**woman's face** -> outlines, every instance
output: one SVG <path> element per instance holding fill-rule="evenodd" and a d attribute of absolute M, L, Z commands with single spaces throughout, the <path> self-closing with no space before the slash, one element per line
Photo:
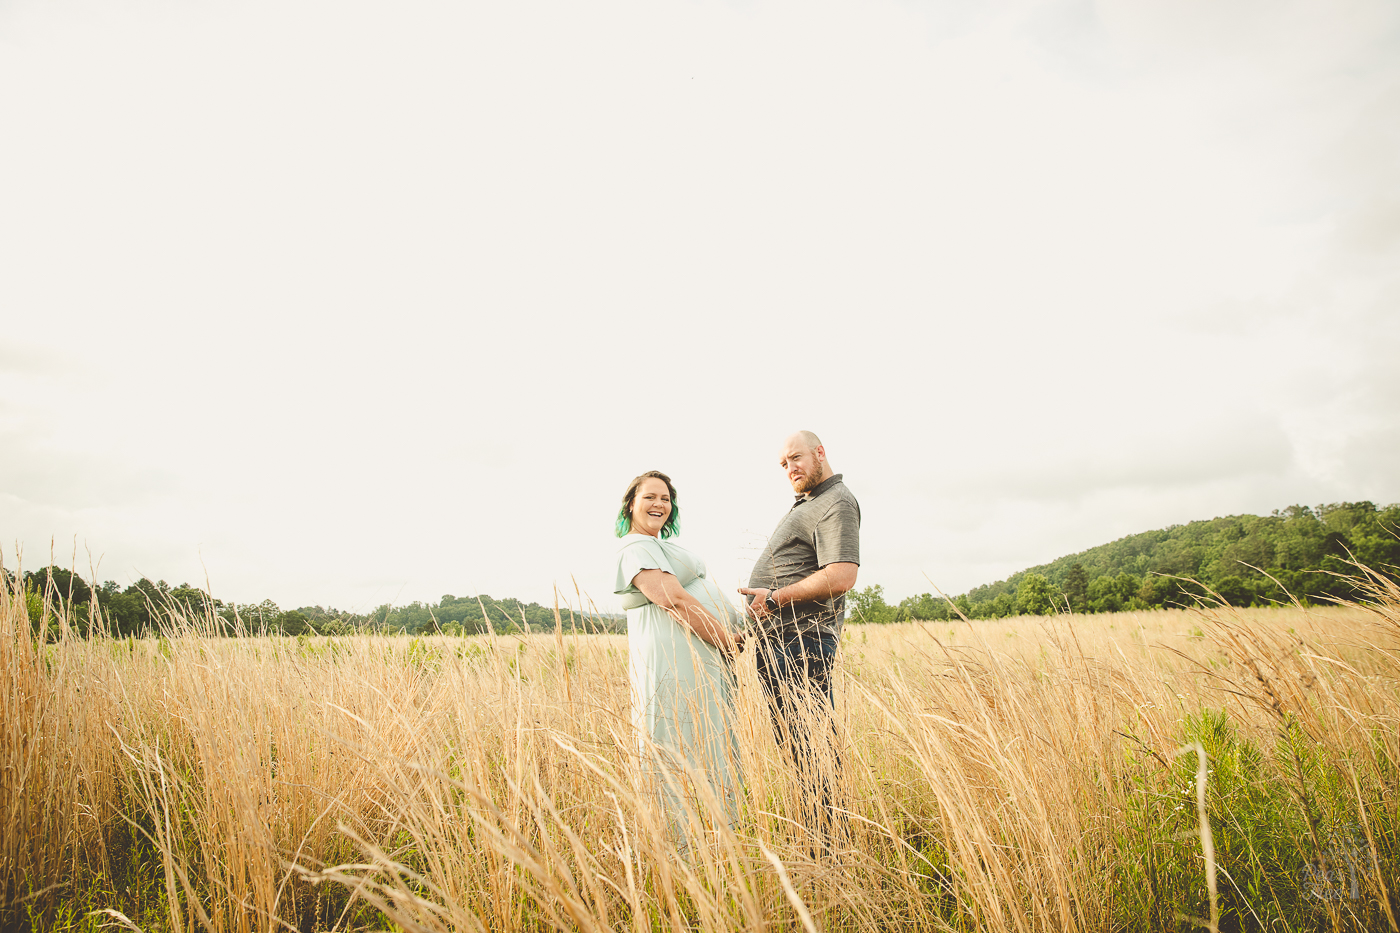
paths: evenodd
<path fill-rule="evenodd" d="M 661 480 L 653 477 L 647 477 L 640 485 L 633 501 L 630 519 L 632 532 L 658 536 L 672 512 L 672 506 L 670 494 L 667 484 Z"/>

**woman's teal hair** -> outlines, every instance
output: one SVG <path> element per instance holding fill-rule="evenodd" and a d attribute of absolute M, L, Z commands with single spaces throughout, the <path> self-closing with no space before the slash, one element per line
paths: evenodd
<path fill-rule="evenodd" d="M 631 522 L 630 515 L 637 491 L 644 480 L 651 478 L 659 479 L 666 483 L 671 498 L 672 512 L 660 532 L 660 537 L 664 539 L 673 537 L 679 533 L 679 510 L 676 490 L 668 476 L 658 471 L 648 471 L 634 478 L 629 484 L 623 497 L 622 504 L 615 523 L 615 535 L 620 538 L 631 532 Z"/>

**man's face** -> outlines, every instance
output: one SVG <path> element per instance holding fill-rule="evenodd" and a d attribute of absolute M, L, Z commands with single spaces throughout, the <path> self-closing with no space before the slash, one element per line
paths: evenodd
<path fill-rule="evenodd" d="M 807 447 L 798 440 L 794 440 L 787 443 L 781 454 L 780 465 L 784 470 L 795 492 L 799 494 L 805 494 L 815 488 L 824 478 L 824 451 L 822 447 L 812 448 Z"/>

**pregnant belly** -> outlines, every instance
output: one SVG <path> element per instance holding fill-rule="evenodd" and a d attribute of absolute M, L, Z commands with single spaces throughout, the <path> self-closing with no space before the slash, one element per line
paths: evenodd
<path fill-rule="evenodd" d="M 696 598 L 702 606 L 731 631 L 742 627 L 742 617 L 732 602 L 728 600 L 717 585 L 707 579 L 697 579 L 685 587 L 686 591 Z"/>

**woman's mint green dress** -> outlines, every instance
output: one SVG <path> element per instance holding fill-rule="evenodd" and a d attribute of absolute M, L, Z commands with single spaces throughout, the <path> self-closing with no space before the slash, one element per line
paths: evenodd
<path fill-rule="evenodd" d="M 742 778 L 733 721 L 733 672 L 720 652 L 648 600 L 632 583 L 640 570 L 659 569 L 673 574 L 684 588 L 732 632 L 740 627 L 743 618 L 715 584 L 705 579 L 704 561 L 674 543 L 645 534 L 629 534 L 621 539 L 618 555 L 616 589 L 627 612 L 629 660 L 633 726 L 640 732 L 643 761 L 658 779 L 662 798 L 674 822 L 679 819 L 685 774 L 679 763 L 702 772 L 732 821 Z"/>

